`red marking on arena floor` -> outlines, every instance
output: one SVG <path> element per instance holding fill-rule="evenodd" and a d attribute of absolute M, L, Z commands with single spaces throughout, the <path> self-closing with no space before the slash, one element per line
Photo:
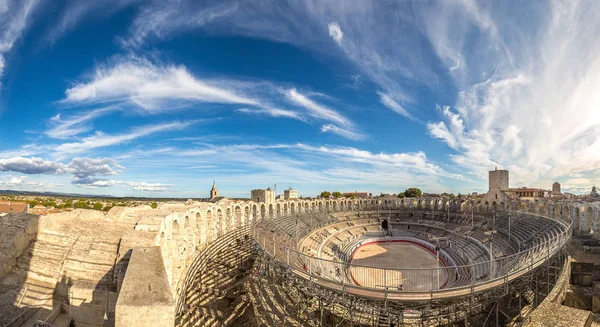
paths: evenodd
<path fill-rule="evenodd" d="M 378 241 L 375 241 L 364 243 L 359 246 L 355 248 L 351 255 L 349 262 L 351 265 L 353 260 L 354 256 L 359 249 L 364 246 L 373 244 L 384 243 L 394 242 L 401 243 L 399 242 L 410 243 L 416 245 L 428 251 L 437 257 L 436 253 L 432 250 L 430 248 L 426 247 L 419 243 L 413 241 L 407 240 L 382 240 Z M 350 276 L 355 285 L 362 286 L 354 278 L 352 273 L 352 269 L 350 267 Z M 448 274 L 447 272 L 446 280 L 440 288 L 441 290 L 447 285 L 448 281 Z M 447 268 L 446 264 L 442 257 L 439 257 L 439 259 L 445 268 Z M 395 268 L 398 269 L 403 269 L 401 268 Z"/>

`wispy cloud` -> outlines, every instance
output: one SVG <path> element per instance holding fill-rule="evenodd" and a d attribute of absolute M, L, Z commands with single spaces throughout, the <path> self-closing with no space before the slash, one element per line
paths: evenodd
<path fill-rule="evenodd" d="M 363 134 L 355 132 L 342 128 L 336 126 L 332 124 L 327 124 L 322 126 L 321 127 L 321 132 L 325 132 L 323 133 L 330 132 L 342 136 L 345 138 L 353 140 L 363 140 L 367 138 L 363 135 Z"/>
<path fill-rule="evenodd" d="M 92 129 L 91 121 L 95 119 L 111 112 L 119 110 L 119 106 L 108 106 L 94 109 L 85 112 L 81 112 L 73 116 L 63 118 L 61 114 L 58 114 L 49 120 L 50 128 L 44 132 L 48 136 L 55 139 L 68 139 L 79 134 L 86 132 Z"/>
<path fill-rule="evenodd" d="M 146 59 L 135 57 L 127 57 L 123 58 L 117 58 L 114 65 L 97 67 L 95 72 L 90 80 L 75 85 L 66 91 L 66 97 L 62 102 L 68 104 L 83 104 L 122 101 L 127 101 L 149 111 L 166 111 L 174 107 L 196 102 L 221 103 L 256 105 L 257 101 L 239 94 L 235 91 L 216 86 L 218 84 L 227 84 L 220 81 L 202 81 L 191 75 L 184 66 L 167 65 L 163 66 L 158 66 Z"/>
<path fill-rule="evenodd" d="M 312 100 L 303 94 L 299 92 L 294 88 L 287 90 L 286 94 L 289 99 L 294 103 L 306 109 L 308 114 L 313 117 L 330 121 L 337 123 L 344 126 L 352 126 L 351 121 L 336 111 Z"/>
<path fill-rule="evenodd" d="M 238 6 L 236 2 L 215 3 L 206 7 L 200 7 L 195 1 L 162 0 L 160 1 L 153 1 L 149 4 L 143 7 L 134 22 L 127 37 L 122 40 L 123 45 L 130 47 L 143 45 L 150 37 L 160 39 L 164 39 L 170 37 L 174 34 L 203 26 L 220 18 L 231 14 L 238 10 Z"/>
<path fill-rule="evenodd" d="M 37 7 L 38 1 L 34 0 L 26 0 L 22 1 L 10 0 L 2 0 L 0 3 L 0 78 L 2 77 L 6 62 L 5 55 L 9 53 L 17 39 L 22 35 L 28 24 L 32 13 L 35 9 Z M 2 86 L 0 80 L 0 88 Z"/>
<path fill-rule="evenodd" d="M 409 153 L 376 153 L 351 147 L 319 146 L 304 144 L 274 144 L 268 145 L 250 144 L 223 146 L 210 146 L 194 149 L 173 151 L 172 155 L 182 159 L 176 160 L 184 167 L 188 167 L 192 163 L 200 164 L 204 166 L 218 166 L 227 165 L 227 172 L 211 171 L 211 177 L 222 182 L 231 182 L 238 186 L 254 187 L 259 183 L 267 185 L 274 183 L 284 183 L 301 186 L 306 195 L 324 186 L 331 187 L 355 187 L 366 186 L 370 189 L 388 190 L 398 192 L 397 188 L 413 186 L 425 188 L 432 191 L 444 191 L 449 189 L 441 185 L 448 179 L 462 181 L 467 180 L 464 176 L 449 172 L 429 160 L 423 152 Z M 234 169 L 243 169 L 241 173 L 233 173 Z M 350 181 L 347 176 L 352 176 Z"/>
<path fill-rule="evenodd" d="M 536 185 L 543 181 L 559 180 L 569 180 L 569 176 L 576 174 L 588 175 L 600 168 L 600 95 L 594 91 L 600 88 L 600 60 L 596 54 L 600 52 L 600 40 L 591 36 L 600 32 L 600 22 L 597 18 L 598 6 L 591 2 L 554 2 L 534 8 L 524 8 L 531 18 L 525 21 L 516 21 L 510 8 L 500 4 L 491 8 L 478 8 L 475 3 L 464 2 L 459 9 L 448 10 L 448 14 L 467 8 L 465 13 L 469 18 L 464 20 L 445 14 L 432 16 L 430 22 L 436 21 L 429 32 L 439 56 L 450 66 L 460 59 L 459 75 L 454 75 L 459 91 L 457 101 L 453 107 L 440 107 L 441 120 L 428 123 L 429 132 L 433 137 L 441 139 L 457 152 L 450 157 L 453 162 L 482 178 L 496 165 L 511 170 L 511 179 L 522 185 Z M 475 30 L 484 31 L 474 39 L 457 41 L 457 35 L 472 35 Z M 485 51 L 472 51 L 466 43 L 477 45 Z M 463 53 L 458 59 L 453 56 L 458 52 Z M 458 50 L 455 46 L 465 47 Z"/>
<path fill-rule="evenodd" d="M 177 121 L 173 122 L 136 127 L 127 133 L 112 135 L 99 132 L 94 135 L 83 138 L 78 142 L 63 143 L 57 146 L 54 150 L 55 155 L 59 157 L 87 152 L 97 148 L 112 146 L 129 142 L 136 139 L 156 133 L 183 129 L 193 124 L 193 121 Z"/>
<path fill-rule="evenodd" d="M 257 109 L 245 108 L 241 108 L 236 110 L 236 112 L 247 114 L 258 115 L 266 115 L 278 118 L 287 118 L 296 119 L 302 121 L 306 121 L 298 112 L 284 109 L 273 108 Z"/>
<path fill-rule="evenodd" d="M 390 95 L 380 92 L 379 91 L 380 100 L 382 104 L 383 104 L 390 109 L 399 114 L 408 118 L 413 119 L 415 118 L 404 108 L 393 99 Z"/>

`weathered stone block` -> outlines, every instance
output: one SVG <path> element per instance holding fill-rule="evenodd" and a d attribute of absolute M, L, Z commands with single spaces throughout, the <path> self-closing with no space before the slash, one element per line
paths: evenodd
<path fill-rule="evenodd" d="M 144 247 L 142 248 L 134 248 L 131 255 L 123 283 L 121 287 L 116 306 L 115 327 L 136 326 L 174 327 L 175 311 L 175 305 L 164 265 L 160 247 Z"/>

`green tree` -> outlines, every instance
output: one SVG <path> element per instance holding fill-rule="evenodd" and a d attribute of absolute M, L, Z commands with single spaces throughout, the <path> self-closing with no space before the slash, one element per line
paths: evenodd
<path fill-rule="evenodd" d="M 398 195 L 398 198 L 405 198 L 406 197 L 404 192 L 400 192 Z"/>
<path fill-rule="evenodd" d="M 420 197 L 422 196 L 422 192 L 420 189 L 416 188 L 408 188 L 404 193 L 405 197 L 410 197 L 408 198 L 416 197 Z"/>
<path fill-rule="evenodd" d="M 323 191 L 322 193 L 321 191 L 320 197 L 323 198 L 329 198 L 331 195 L 331 193 L 327 191 Z"/>
<path fill-rule="evenodd" d="M 97 202 L 93 204 L 93 209 L 96 210 L 102 210 L 103 206 L 101 203 Z"/>
<path fill-rule="evenodd" d="M 151 203 L 151 207 L 152 209 L 156 209 L 158 205 L 156 204 L 158 203 L 155 202 Z"/>
<path fill-rule="evenodd" d="M 344 196 L 343 195 L 342 193 L 338 191 L 334 191 L 332 194 L 332 196 L 336 198 L 340 198 Z"/>
<path fill-rule="evenodd" d="M 357 194 L 353 193 L 351 193 L 347 196 L 352 199 L 353 199 L 357 197 Z"/>
<path fill-rule="evenodd" d="M 69 200 L 64 201 L 63 206 L 65 208 L 73 208 L 73 201 L 69 199 Z"/>
<path fill-rule="evenodd" d="M 76 202 L 75 202 L 73 206 L 76 209 L 85 209 L 89 208 L 89 207 L 86 202 L 87 201 L 80 200 Z"/>
<path fill-rule="evenodd" d="M 28 202 L 30 203 L 29 204 L 30 208 L 34 208 L 38 203 L 37 201 L 33 200 Z"/>

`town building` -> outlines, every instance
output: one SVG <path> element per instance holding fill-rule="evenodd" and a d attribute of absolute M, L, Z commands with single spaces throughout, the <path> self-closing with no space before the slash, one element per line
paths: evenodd
<path fill-rule="evenodd" d="M 369 193 L 367 192 L 360 192 L 357 191 L 353 192 L 347 192 L 343 193 L 344 198 L 345 197 L 350 197 L 353 193 L 356 197 L 357 198 L 367 198 L 369 197 Z"/>
<path fill-rule="evenodd" d="M 289 189 L 285 190 L 284 191 L 284 199 L 287 200 L 294 199 L 298 199 L 299 195 L 297 190 L 294 190 L 291 186 Z"/>
<path fill-rule="evenodd" d="M 0 215 L 4 214 L 13 213 L 27 213 L 29 208 L 29 204 L 24 202 L 19 202 L 10 201 L 6 202 L 0 202 Z"/>
<path fill-rule="evenodd" d="M 271 188 L 270 187 L 266 189 L 257 189 L 251 190 L 251 200 L 255 202 L 263 202 L 267 204 L 271 204 L 275 203 L 275 191 Z"/>
<path fill-rule="evenodd" d="M 514 199 L 530 199 L 545 198 L 549 197 L 551 192 L 547 190 L 536 188 L 520 187 L 522 188 L 510 188 L 509 191 L 510 196 Z"/>

